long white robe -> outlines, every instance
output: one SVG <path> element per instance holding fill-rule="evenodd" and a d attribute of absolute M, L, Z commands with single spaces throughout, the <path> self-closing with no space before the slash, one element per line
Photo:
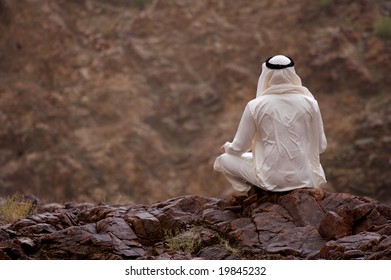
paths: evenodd
<path fill-rule="evenodd" d="M 327 145 L 320 110 L 317 102 L 307 88 L 301 86 L 300 78 L 294 73 L 294 67 L 281 70 L 263 69 L 263 75 L 272 72 L 267 79 L 263 79 L 262 83 L 269 83 L 261 89 L 259 83 L 257 97 L 250 101 L 245 108 L 236 134 L 232 142 L 226 142 L 224 146 L 225 152 L 215 160 L 214 169 L 224 174 L 235 189 L 239 191 L 246 191 L 250 189 L 249 183 L 268 191 L 287 191 L 299 188 L 317 188 L 326 182 L 325 175 L 318 156 L 325 151 Z M 280 78 L 287 73 L 292 76 L 286 80 Z M 296 82 L 298 78 L 300 83 L 292 83 L 293 76 Z M 269 82 L 274 79 L 275 84 Z"/>

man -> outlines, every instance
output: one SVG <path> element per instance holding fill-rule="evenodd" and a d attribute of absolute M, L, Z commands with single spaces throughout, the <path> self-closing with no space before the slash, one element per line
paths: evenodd
<path fill-rule="evenodd" d="M 323 124 L 318 104 L 314 97 L 307 88 L 302 86 L 301 79 L 295 72 L 293 60 L 287 56 L 277 55 L 266 60 L 262 67 L 262 72 L 258 81 L 256 98 L 250 101 L 245 108 L 235 136 L 233 142 L 226 142 L 221 148 L 222 154 L 215 160 L 214 169 L 223 173 L 235 189 L 240 192 L 248 192 L 253 185 L 266 191 L 278 192 L 294 190 L 300 188 L 317 188 L 326 182 L 324 171 L 320 163 L 319 155 L 326 150 L 327 143 L 323 128 Z"/>

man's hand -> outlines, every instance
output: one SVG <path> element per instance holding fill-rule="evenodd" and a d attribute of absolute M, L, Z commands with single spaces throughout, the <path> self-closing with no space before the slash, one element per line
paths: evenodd
<path fill-rule="evenodd" d="M 220 147 L 220 151 L 223 153 L 225 153 L 225 149 L 224 144 Z"/>

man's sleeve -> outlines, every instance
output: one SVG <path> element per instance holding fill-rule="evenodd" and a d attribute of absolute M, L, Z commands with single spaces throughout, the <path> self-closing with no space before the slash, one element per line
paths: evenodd
<path fill-rule="evenodd" d="M 224 144 L 225 151 L 230 154 L 240 155 L 251 150 L 252 141 L 256 132 L 256 127 L 251 113 L 249 104 L 248 103 L 244 111 L 237 130 L 236 134 L 232 143 L 228 142 Z"/>
<path fill-rule="evenodd" d="M 317 107 L 317 123 L 319 142 L 319 154 L 323 153 L 326 150 L 327 146 L 327 140 L 325 135 L 323 123 L 320 110 L 318 106 Z"/>

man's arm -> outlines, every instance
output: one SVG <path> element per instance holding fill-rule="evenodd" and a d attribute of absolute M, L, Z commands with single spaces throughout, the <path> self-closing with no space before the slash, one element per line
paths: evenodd
<path fill-rule="evenodd" d="M 317 104 L 316 121 L 318 130 L 319 144 L 319 154 L 323 153 L 326 150 L 327 146 L 327 140 L 325 135 L 323 123 L 319 106 Z"/>
<path fill-rule="evenodd" d="M 235 136 L 233 142 L 226 142 L 221 148 L 221 150 L 227 153 L 238 155 L 248 152 L 251 148 L 253 139 L 256 132 L 256 128 L 248 103 L 244 111 L 242 116 Z"/>

